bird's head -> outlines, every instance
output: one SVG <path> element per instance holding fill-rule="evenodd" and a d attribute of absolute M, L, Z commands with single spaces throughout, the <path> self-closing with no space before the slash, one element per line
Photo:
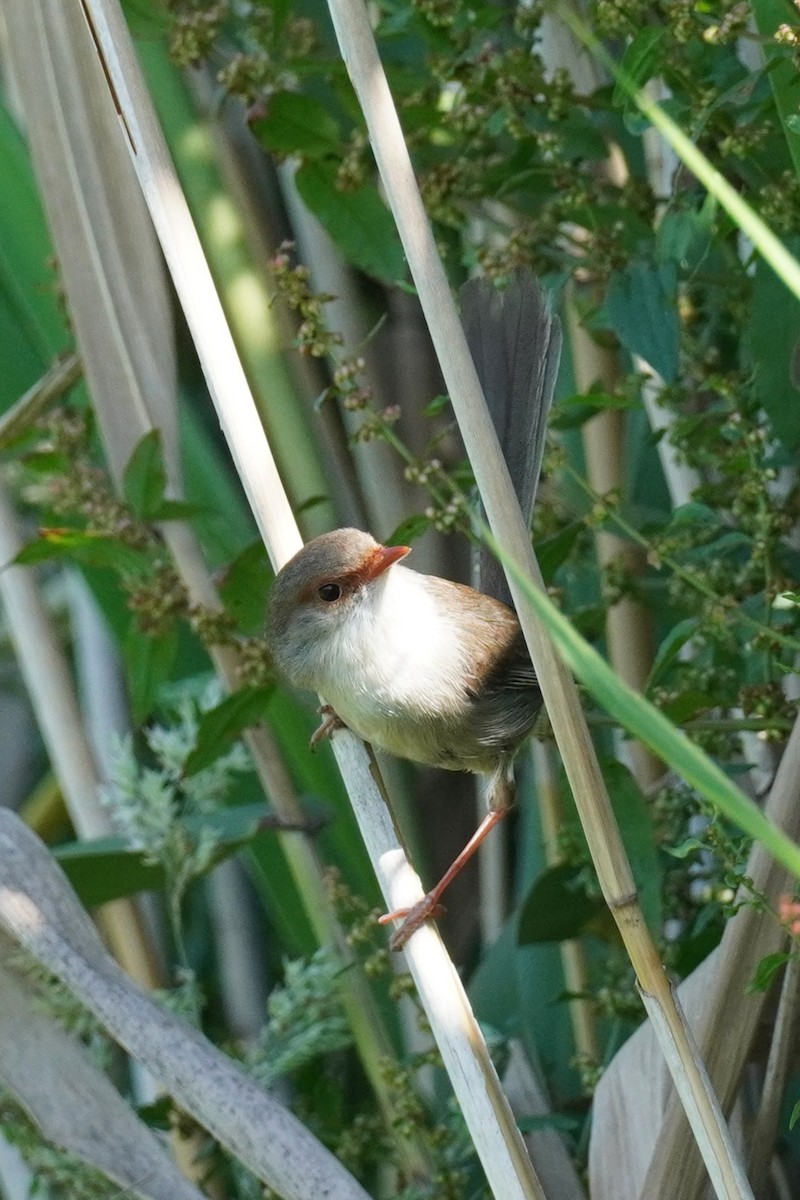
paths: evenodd
<path fill-rule="evenodd" d="M 383 546 L 367 533 L 345 527 L 320 536 L 310 542 L 283 567 L 274 581 L 269 601 L 269 636 L 276 665 L 289 680 L 300 686 L 314 686 L 319 658 L 349 638 L 356 639 L 365 627 L 371 612 L 377 612 L 388 570 L 411 551 L 407 546 Z"/>

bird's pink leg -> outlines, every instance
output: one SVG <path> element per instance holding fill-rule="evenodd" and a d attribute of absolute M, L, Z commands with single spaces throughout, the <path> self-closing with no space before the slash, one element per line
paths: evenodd
<path fill-rule="evenodd" d="M 318 710 L 323 719 L 318 727 L 311 736 L 309 744 L 310 748 L 314 750 L 337 729 L 346 727 L 344 723 L 338 716 L 334 710 L 330 705 L 324 704 Z"/>
<path fill-rule="evenodd" d="M 379 924 L 386 924 L 394 920 L 402 920 L 402 924 L 393 933 L 390 940 L 390 949 L 399 950 L 411 936 L 415 932 L 428 920 L 441 914 L 445 910 L 440 902 L 442 894 L 473 855 L 490 832 L 505 816 L 511 804 L 506 804 L 501 807 L 492 808 L 483 819 L 475 833 L 433 889 L 424 896 L 422 900 L 408 909 L 401 909 L 379 917 Z"/>

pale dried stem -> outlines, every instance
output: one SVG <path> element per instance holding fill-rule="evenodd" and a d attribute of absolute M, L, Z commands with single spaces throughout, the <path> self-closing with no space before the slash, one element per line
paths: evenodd
<path fill-rule="evenodd" d="M 697 1040 L 725 1112 L 733 1105 L 766 998 L 763 992 L 750 993 L 747 988 L 761 959 L 785 947 L 786 935 L 778 920 L 747 903 L 726 926 L 719 949 L 710 965 L 702 964 L 696 971 L 708 976 L 702 1003 L 693 1019 Z M 685 1145 L 686 1130 L 684 1117 L 673 1096 L 665 1115 L 662 1129 L 642 1193 L 643 1200 L 653 1196 L 681 1195 L 682 1200 L 699 1200 L 704 1187 L 702 1164 L 693 1149 Z M 800 837 L 800 717 L 796 722 L 785 749 L 765 809 L 765 815 L 795 841 Z M 745 873 L 756 895 L 765 896 L 767 903 L 777 909 L 782 894 L 791 893 L 794 882 L 788 872 L 774 861 L 760 843 L 753 844 Z M 744 889 L 741 899 L 748 899 L 751 893 Z"/>
<path fill-rule="evenodd" d="M 198 352 L 206 378 L 243 484 L 274 564 L 281 566 L 300 546 L 299 533 L 258 419 L 203 254 L 152 109 L 119 4 L 112 0 L 82 0 L 102 61 L 128 146 Z M 408 960 L 468 1125 L 497 1195 L 506 1200 L 543 1198 L 459 979 L 433 928 L 425 928 L 412 941 L 407 950 Z M 333 745 L 386 900 L 391 908 L 407 907 L 421 895 L 420 882 L 407 863 L 382 795 L 379 775 L 363 744 L 345 730 L 336 734 Z"/>
<path fill-rule="evenodd" d="M 74 993 L 128 1053 L 142 1063 L 167 1086 L 179 1105 L 194 1117 L 261 1179 L 287 1200 L 311 1200 L 323 1195 L 338 1200 L 368 1200 L 366 1192 L 324 1146 L 284 1107 L 198 1031 L 150 999 L 132 983 L 105 951 L 90 921 L 46 848 L 14 814 L 0 809 L 0 926 Z"/>
<path fill-rule="evenodd" d="M 492 531 L 503 551 L 538 587 L 543 585 L 497 438 L 491 421 L 413 173 L 411 163 L 365 9 L 360 0 L 331 0 L 330 9 L 343 57 L 366 118 L 378 167 L 402 240 Z M 664 1016 L 659 1026 L 664 1048 L 718 1195 L 731 1198 L 750 1195 L 749 1190 L 733 1151 L 725 1124 L 703 1072 L 642 916 L 631 871 L 580 706 L 577 689 L 512 573 L 509 582 L 600 881 L 633 963 L 646 1001 Z"/>

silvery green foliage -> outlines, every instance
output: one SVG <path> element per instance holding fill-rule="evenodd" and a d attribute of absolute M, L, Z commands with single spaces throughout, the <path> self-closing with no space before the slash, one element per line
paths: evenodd
<path fill-rule="evenodd" d="M 156 766 L 142 766 L 135 758 L 131 736 L 120 738 L 113 750 L 110 782 L 102 789 L 101 800 L 109 810 L 115 827 L 133 849 L 142 851 L 148 861 L 162 865 L 172 890 L 180 896 L 190 881 L 205 872 L 213 863 L 218 840 L 214 830 L 197 819 L 218 809 L 228 791 L 234 775 L 250 768 L 249 754 L 239 742 L 205 769 L 185 777 L 184 766 L 197 741 L 199 721 L 202 713 L 214 707 L 222 697 L 218 683 L 212 680 L 196 698 L 186 691 L 176 693 L 170 703 L 174 721 L 168 724 L 153 724 L 144 734 Z"/>
<path fill-rule="evenodd" d="M 321 948 L 308 960 L 287 961 L 284 966 L 285 984 L 272 990 L 267 1002 L 268 1022 L 261 1033 L 257 1046 L 251 1051 L 248 1064 L 259 1081 L 269 1086 L 282 1076 L 321 1055 L 346 1048 L 353 1039 L 338 995 L 338 978 L 343 968 L 340 962 L 329 949 Z"/>

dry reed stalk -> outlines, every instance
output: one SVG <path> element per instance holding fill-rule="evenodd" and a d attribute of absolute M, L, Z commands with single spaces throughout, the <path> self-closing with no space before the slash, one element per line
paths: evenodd
<path fill-rule="evenodd" d="M 543 584 L 471 358 L 415 179 L 409 155 L 362 0 L 330 0 L 330 10 L 342 54 L 365 116 L 382 181 L 399 230 L 492 531 L 505 555 L 540 588 Z M 751 1195 L 742 1167 L 736 1158 L 722 1115 L 642 916 L 630 868 L 583 717 L 575 685 L 533 613 L 524 591 L 510 572 L 509 582 L 606 900 L 613 913 L 637 973 L 642 999 L 659 1032 L 662 1046 L 717 1193 L 731 1200 Z"/>
<path fill-rule="evenodd" d="M 121 1189 L 119 1195 L 137 1195 L 143 1200 L 203 1200 L 203 1194 L 181 1175 L 160 1138 L 135 1113 L 105 1073 L 92 1062 L 87 1049 L 52 1016 L 47 1014 L 39 990 L 20 970 L 18 947 L 0 934 L 0 1082 L 34 1120 L 41 1135 L 57 1147 L 79 1156 L 82 1160 L 103 1173 Z M 29 1196 L 31 1192 L 6 1191 L 6 1174 L 0 1162 L 4 1198 Z"/>
<path fill-rule="evenodd" d="M 15 0 L 7 0 L 16 63 L 26 67 L 20 84 L 26 102 L 31 142 L 111 473 L 119 489 L 126 465 L 139 440 L 154 428 L 162 430 L 169 494 L 181 495 L 174 380 L 176 355 L 168 336 L 171 315 L 158 248 L 129 158 L 118 134 L 116 114 L 106 104 L 107 84 L 80 10 L 71 13 L 57 0 L 35 0 L 22 11 Z M 392 1054 L 392 1045 L 361 972 L 349 971 L 344 974 L 343 998 L 364 1066 L 384 1112 L 391 1118 L 392 1100 L 381 1064 Z M 323 879 L 323 867 L 310 840 L 302 833 L 285 833 L 282 845 L 320 943 L 334 942 L 347 962 L 352 957 L 333 913 Z M 263 724 L 245 734 L 261 784 L 279 816 L 298 826 L 304 816 L 275 741 Z M 218 611 L 220 602 L 193 532 L 181 522 L 166 522 L 161 532 L 192 604 Z M 239 686 L 238 653 L 231 647 L 213 647 L 209 653 L 220 678 L 230 691 Z M 114 939 L 136 979 L 148 979 L 136 968 L 143 955 L 134 936 Z M 412 1144 L 402 1141 L 403 1160 L 411 1173 L 425 1171 L 425 1159 Z"/>
<path fill-rule="evenodd" d="M 0 808 L 0 928 L 66 985 L 130 1055 L 149 1069 L 189 1114 L 285 1200 L 317 1200 L 321 1195 L 334 1200 L 368 1200 L 367 1193 L 326 1148 L 288 1110 L 194 1028 L 149 998 L 125 975 L 103 947 L 92 924 L 46 848 L 15 814 Z"/>
<path fill-rule="evenodd" d="M 149 98 L 122 13 L 116 0 L 80 0 L 94 37 L 110 91 L 133 162 L 194 340 L 206 378 L 244 487 L 274 565 L 281 566 L 300 546 L 299 532 L 262 429 L 217 296 Z M 421 929 L 407 949 L 408 961 L 473 1139 L 496 1195 L 506 1200 L 545 1200 L 460 982 L 433 928 Z M 377 765 L 354 735 L 342 730 L 332 744 L 388 905 L 405 908 L 422 894 L 419 881 L 407 863 L 386 805 Z"/>
<path fill-rule="evenodd" d="M 706 980 L 694 1022 L 697 1040 L 725 1112 L 732 1106 L 740 1085 L 742 1074 L 767 997 L 765 992 L 749 993 L 748 987 L 762 958 L 785 947 L 787 937 L 777 918 L 770 919 L 761 909 L 745 904 L 727 924 L 722 941 L 712 961 L 703 964 L 692 974 Z M 678 1195 L 684 1200 L 700 1200 L 704 1185 L 702 1166 L 692 1146 L 687 1147 L 685 1122 L 673 1095 L 670 1099 L 642 1193 L 644 1197 Z M 788 741 L 766 803 L 765 815 L 795 841 L 800 837 L 800 721 L 798 717 Z M 769 905 L 776 910 L 783 895 L 792 893 L 795 881 L 758 842 L 753 845 L 745 874 L 752 883 L 752 892 L 765 897 Z M 744 900 L 751 892 L 743 891 Z"/>

